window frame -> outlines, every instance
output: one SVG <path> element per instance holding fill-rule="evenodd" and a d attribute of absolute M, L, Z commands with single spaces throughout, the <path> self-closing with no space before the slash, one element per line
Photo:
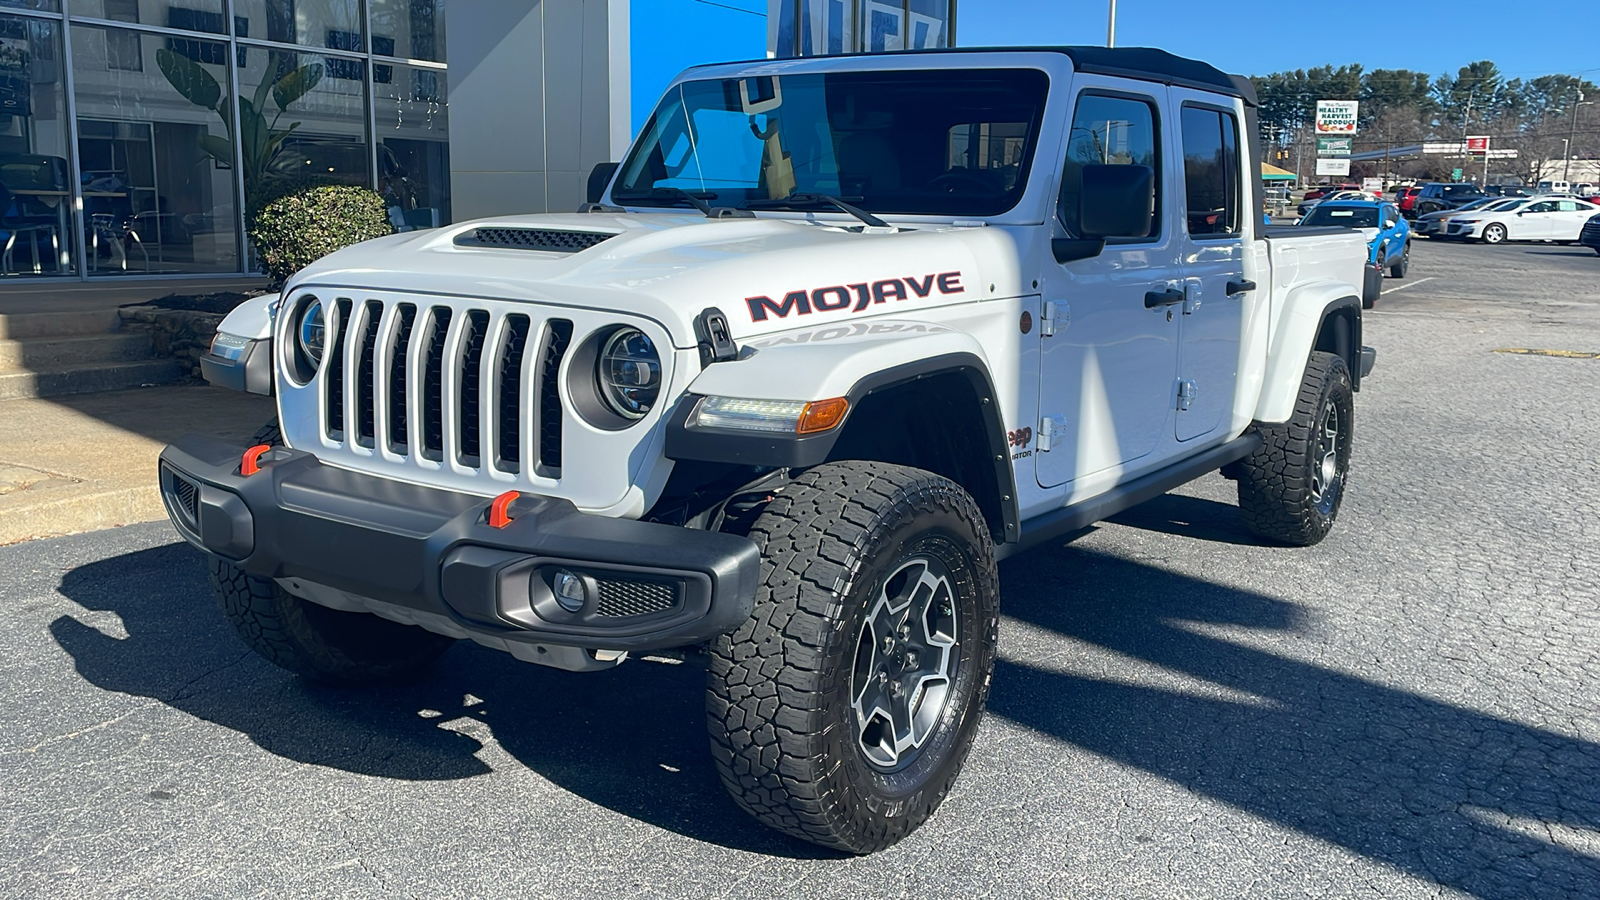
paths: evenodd
<path fill-rule="evenodd" d="M 1184 183 L 1182 217 L 1184 235 L 1193 241 L 1232 240 L 1242 239 L 1244 233 L 1246 200 L 1243 181 L 1239 172 L 1246 155 L 1242 146 L 1243 133 L 1237 114 L 1232 108 L 1218 104 L 1185 99 L 1179 106 L 1177 120 L 1177 134 L 1180 159 L 1185 160 L 1183 168 Z M 1186 153 L 1184 149 L 1183 111 L 1191 108 L 1217 113 L 1233 123 L 1234 149 L 1235 157 L 1233 165 L 1225 167 L 1225 190 L 1231 190 L 1236 220 L 1233 224 L 1234 230 L 1228 232 L 1195 234 L 1189 231 L 1188 224 L 1189 219 Z"/>
<path fill-rule="evenodd" d="M 1152 213 L 1152 233 L 1144 237 L 1114 237 L 1105 239 L 1107 245 L 1157 244 L 1167 239 L 1168 217 L 1164 208 L 1165 191 L 1163 142 L 1165 136 L 1162 101 L 1156 95 L 1121 89 L 1090 86 L 1080 90 L 1073 96 L 1071 113 L 1066 122 L 1067 133 L 1061 147 L 1055 180 L 1053 221 L 1067 234 L 1075 238 L 1079 237 L 1062 217 L 1062 196 L 1065 185 L 1065 171 L 1077 114 L 1083 99 L 1089 97 L 1122 100 L 1142 104 L 1151 109 L 1152 149 L 1155 156 L 1153 171 L 1155 203 Z"/>

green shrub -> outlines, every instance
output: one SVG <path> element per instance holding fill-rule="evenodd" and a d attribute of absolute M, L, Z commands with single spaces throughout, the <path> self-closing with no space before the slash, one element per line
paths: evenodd
<path fill-rule="evenodd" d="M 301 269 L 333 251 L 366 240 L 391 234 L 393 230 L 383 198 L 370 189 L 345 184 L 311 188 L 276 199 L 257 212 L 248 234 L 275 288 Z"/>

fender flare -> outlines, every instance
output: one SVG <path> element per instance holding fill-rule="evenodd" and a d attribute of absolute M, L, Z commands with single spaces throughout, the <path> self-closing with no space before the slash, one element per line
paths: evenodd
<path fill-rule="evenodd" d="M 1349 284 L 1332 281 L 1317 281 L 1295 288 L 1285 300 L 1282 314 L 1272 339 L 1262 391 L 1253 415 L 1255 422 L 1282 423 L 1291 418 L 1307 364 L 1326 323 L 1332 318 L 1348 311 L 1354 325 L 1348 334 L 1336 338 L 1343 346 L 1336 345 L 1335 352 L 1344 357 L 1351 370 L 1353 382 L 1359 388 L 1361 343 L 1361 297 L 1350 293 Z"/>
<path fill-rule="evenodd" d="M 1004 542 L 1020 538 L 1016 487 L 999 399 L 981 348 L 971 336 L 936 326 L 928 335 L 888 341 L 860 341 L 856 351 L 832 349 L 821 355 L 809 353 L 805 344 L 767 344 L 748 359 L 710 365 L 682 397 L 666 423 L 665 456 L 676 461 L 696 461 L 775 468 L 805 468 L 825 463 L 863 400 L 868 396 L 936 375 L 956 374 L 965 380 L 977 397 L 987 453 L 993 464 Z M 850 401 L 845 420 L 829 431 L 810 435 L 773 434 L 689 425 L 689 420 L 701 397 L 708 395 L 747 397 L 754 394 L 761 399 L 819 400 L 842 395 Z M 772 381 L 767 377 L 806 371 L 807 363 L 834 364 L 830 370 Z M 776 391 L 789 397 L 762 397 Z M 762 365 L 745 367 L 759 360 Z"/>

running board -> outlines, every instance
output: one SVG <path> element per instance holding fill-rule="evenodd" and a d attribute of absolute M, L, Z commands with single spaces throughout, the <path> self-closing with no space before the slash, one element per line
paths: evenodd
<path fill-rule="evenodd" d="M 1249 455 L 1261 445 L 1261 439 L 1256 433 L 1248 433 L 1227 443 L 1193 457 L 1119 485 L 1100 495 L 1036 517 L 1023 523 L 1019 541 L 996 546 L 996 556 L 1000 559 L 1028 550 L 1042 543 L 1083 528 L 1147 501 Z"/>

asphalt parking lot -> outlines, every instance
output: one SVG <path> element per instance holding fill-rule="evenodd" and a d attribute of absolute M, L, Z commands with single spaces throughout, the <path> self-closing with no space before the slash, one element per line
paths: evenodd
<path fill-rule="evenodd" d="M 895 849 L 866 859 L 840 858 L 761 829 L 724 798 L 704 747 L 700 672 L 691 664 L 637 663 L 582 677 L 534 667 L 465 643 L 451 650 L 427 682 L 384 690 L 334 691 L 303 683 L 246 652 L 214 609 L 200 559 L 163 522 L 0 548 L 0 897 L 1150 897 L 1600 897 L 1600 359 L 1494 352 L 1521 349 L 1600 353 L 1600 258 L 1586 248 L 1549 245 L 1469 246 L 1418 241 L 1409 278 L 1390 282 L 1365 327 L 1379 364 L 1357 399 L 1357 446 L 1350 493 L 1333 536 L 1313 549 L 1261 547 L 1237 522 L 1231 484 L 1214 475 L 1076 537 L 1005 563 L 1001 657 L 983 730 L 957 789 L 931 823 Z"/>

